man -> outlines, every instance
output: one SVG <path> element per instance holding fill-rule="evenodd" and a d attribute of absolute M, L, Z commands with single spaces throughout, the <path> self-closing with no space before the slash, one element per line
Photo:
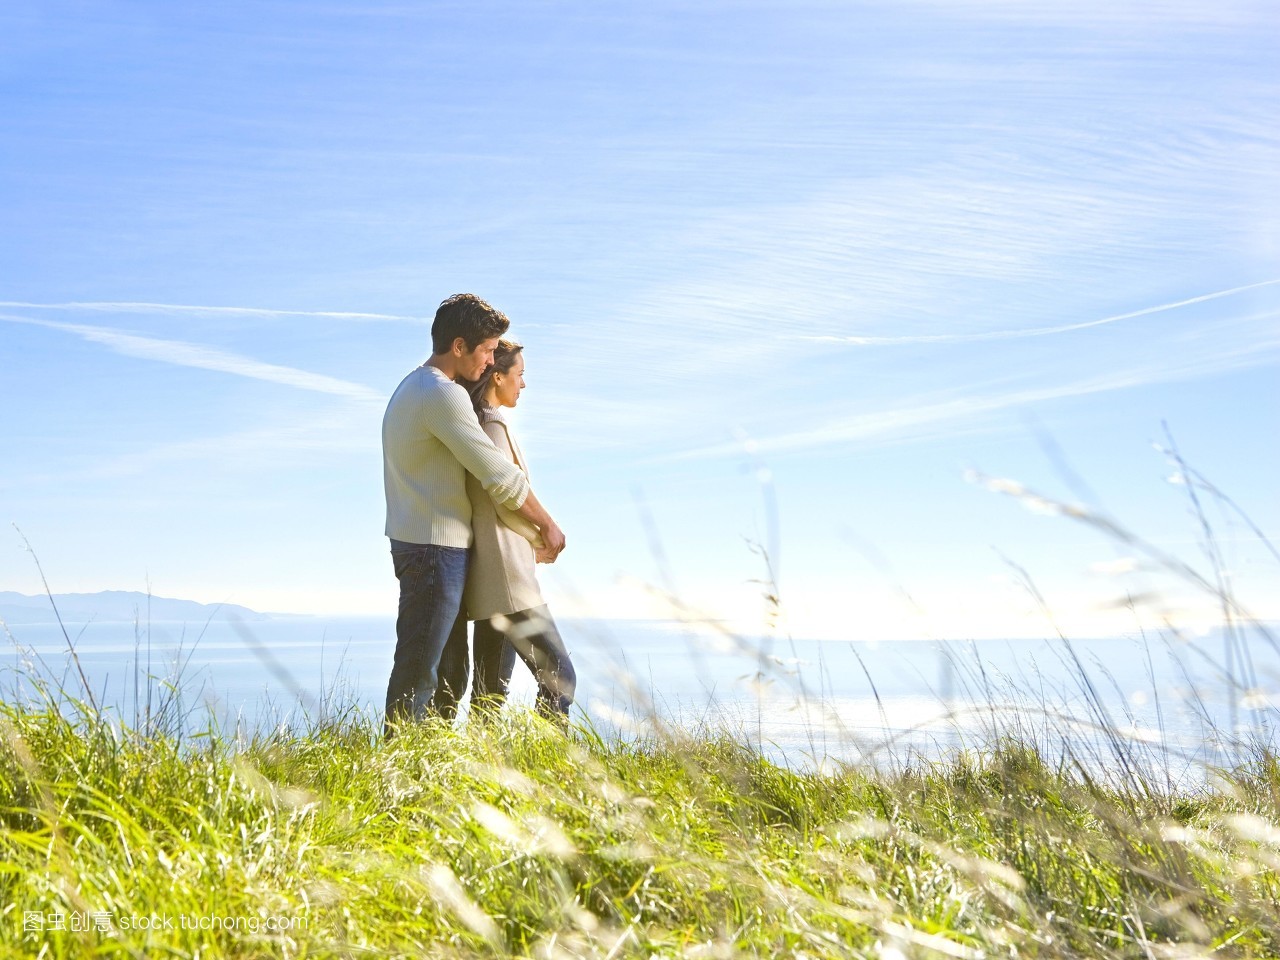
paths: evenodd
<path fill-rule="evenodd" d="M 385 733 L 390 737 L 399 721 L 425 718 L 433 709 L 449 713 L 462 690 L 438 690 L 440 657 L 452 633 L 465 646 L 466 619 L 461 603 L 471 541 L 471 507 L 465 488 L 465 473 L 473 474 L 496 503 L 515 510 L 539 528 L 545 547 L 537 554 L 541 562 L 553 562 L 565 546 L 565 536 L 536 498 L 523 471 L 496 448 L 481 428 L 465 388 L 455 380 L 475 380 L 484 372 L 509 321 L 503 314 L 473 294 L 458 294 L 441 302 L 432 325 L 432 357 L 403 380 L 389 401 L 382 427 L 387 534 L 400 587 L 395 657 L 387 692 Z"/>

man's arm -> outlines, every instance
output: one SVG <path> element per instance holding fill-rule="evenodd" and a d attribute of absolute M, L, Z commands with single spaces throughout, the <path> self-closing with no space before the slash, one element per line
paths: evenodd
<path fill-rule="evenodd" d="M 475 476 L 495 502 L 515 511 L 525 499 L 530 486 L 524 471 L 499 449 L 481 427 L 463 390 L 440 392 L 437 402 L 423 403 L 422 411 L 429 428 L 454 456 L 465 470 Z"/>
<path fill-rule="evenodd" d="M 523 503 L 515 512 L 531 522 L 539 528 L 545 545 L 536 551 L 538 562 L 553 563 L 565 546 L 565 536 L 559 527 L 539 502 L 531 488 Z"/>

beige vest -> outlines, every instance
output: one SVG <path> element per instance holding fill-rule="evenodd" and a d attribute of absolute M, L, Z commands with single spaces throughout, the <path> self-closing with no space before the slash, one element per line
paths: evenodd
<path fill-rule="evenodd" d="M 540 607 L 544 602 L 537 581 L 535 548 L 542 543 L 537 527 L 507 507 L 498 506 L 475 477 L 468 473 L 466 477 L 466 491 L 472 507 L 472 550 L 464 594 L 467 620 L 479 620 Z M 500 451 L 528 475 L 524 458 L 500 414 L 491 407 L 482 412 L 482 428 Z"/>

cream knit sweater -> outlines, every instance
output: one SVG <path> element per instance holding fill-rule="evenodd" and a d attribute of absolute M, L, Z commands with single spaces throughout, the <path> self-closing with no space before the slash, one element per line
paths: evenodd
<path fill-rule="evenodd" d="M 530 491 L 526 474 L 497 448 L 481 428 L 465 389 L 426 363 L 406 376 L 390 399 L 382 425 L 384 480 L 387 510 L 386 536 L 399 541 L 466 548 L 472 544 L 471 509 L 465 486 L 465 475 L 471 472 L 495 502 L 514 510 L 520 508 Z"/>

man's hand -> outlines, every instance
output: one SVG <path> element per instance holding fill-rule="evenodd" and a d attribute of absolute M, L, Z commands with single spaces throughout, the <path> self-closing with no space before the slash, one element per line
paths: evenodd
<path fill-rule="evenodd" d="M 538 527 L 543 541 L 543 547 L 536 549 L 537 563 L 553 563 L 565 547 L 565 534 L 541 505 L 531 489 L 525 500 L 517 512 Z"/>
<path fill-rule="evenodd" d="M 563 551 L 566 541 L 564 533 L 553 520 L 548 517 L 548 521 L 540 530 L 544 546 L 536 551 L 537 562 L 544 563 L 554 563 L 559 554 Z"/>

